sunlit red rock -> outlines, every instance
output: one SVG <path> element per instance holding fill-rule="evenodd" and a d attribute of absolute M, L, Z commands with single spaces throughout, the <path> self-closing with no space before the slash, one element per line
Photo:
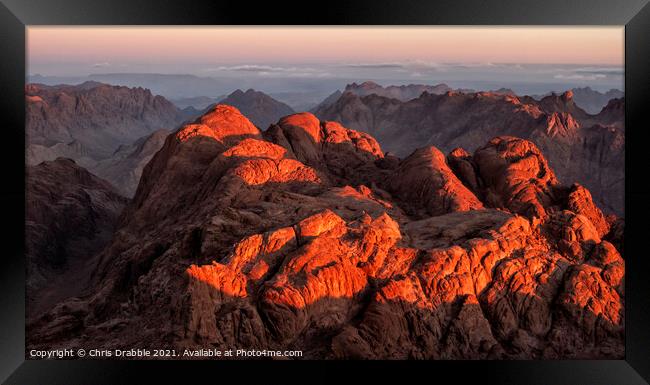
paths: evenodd
<path fill-rule="evenodd" d="M 602 212 L 594 203 L 592 199 L 591 194 L 586 188 L 578 184 L 573 184 L 569 193 L 567 201 L 567 209 L 579 214 L 586 216 L 596 229 L 600 238 L 604 236 L 610 231 L 610 226 Z"/>
<path fill-rule="evenodd" d="M 301 113 L 285 117 L 266 131 L 265 136 L 271 141 L 286 148 L 296 159 L 310 166 L 328 173 L 332 179 L 341 184 L 367 184 L 382 173 L 375 163 L 383 158 L 383 152 L 375 139 L 366 133 L 349 129 L 335 122 L 320 121 L 313 115 L 309 113 Z"/>
<path fill-rule="evenodd" d="M 451 170 L 447 164 L 444 154 L 434 147 L 427 147 L 418 150 L 401 162 L 390 181 L 389 185 L 395 196 L 402 200 L 405 207 L 411 206 L 415 208 L 419 206 L 424 208 L 428 214 L 433 216 L 456 211 L 464 211 L 483 208 L 482 204 L 470 190 L 466 188 Z"/>
<path fill-rule="evenodd" d="M 245 137 L 257 137 L 261 135 L 260 130 L 256 127 L 234 107 L 228 105 L 218 104 L 211 110 L 199 118 L 192 124 L 187 125 L 180 130 L 176 135 L 180 141 L 185 141 L 194 136 L 203 136 L 212 138 L 225 144 L 235 143 Z"/>
<path fill-rule="evenodd" d="M 531 217 L 535 216 L 541 218 L 546 215 L 545 207 L 550 205 L 553 200 L 553 194 L 552 187 L 558 183 L 554 173 L 537 147 L 532 142 L 512 137 L 499 137 L 490 141 L 487 145 L 476 150 L 473 159 L 478 166 L 479 174 L 484 183 L 485 193 L 485 199 L 490 206 L 506 208 L 516 213 Z"/>
<path fill-rule="evenodd" d="M 434 147 L 424 147 L 403 160 L 387 158 L 372 136 L 305 114 L 287 116 L 262 134 L 235 108 L 218 108 L 195 122 L 169 137 L 147 166 L 134 199 L 125 210 L 110 244 L 99 254 L 91 291 L 82 297 L 65 301 L 29 325 L 28 347 L 51 346 L 84 347 L 159 346 L 161 341 L 178 348 L 302 350 L 307 359 L 492 359 L 623 358 L 624 329 L 624 262 L 611 234 L 616 220 L 607 220 L 584 187 L 561 185 L 541 152 L 532 142 L 514 137 L 495 137 L 472 154 L 458 148 L 446 156 Z"/>

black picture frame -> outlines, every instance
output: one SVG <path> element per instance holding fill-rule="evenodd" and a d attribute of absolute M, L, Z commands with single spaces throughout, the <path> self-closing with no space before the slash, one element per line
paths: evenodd
<path fill-rule="evenodd" d="M 650 271 L 650 256 L 645 245 L 646 218 L 650 218 L 650 189 L 645 168 L 647 163 L 645 134 L 650 128 L 646 103 L 650 98 L 650 5 L 647 0 L 515 0 L 499 1 L 467 0 L 428 2 L 373 0 L 342 2 L 302 3 L 284 6 L 275 2 L 214 1 L 144 0 L 0 0 L 0 105 L 2 109 L 2 144 L 0 158 L 2 180 L 0 190 L 4 225 L 0 277 L 0 379 L 10 384 L 80 383 L 128 383 L 137 375 L 141 382 L 157 382 L 156 378 L 170 379 L 181 378 L 180 383 L 189 383 L 206 374 L 211 382 L 226 381 L 225 377 L 240 376 L 240 383 L 305 383 L 361 379 L 365 382 L 381 380 L 388 381 L 465 382 L 512 384 L 647 384 L 650 380 L 650 281 L 646 276 Z M 140 361 L 47 361 L 25 360 L 24 288 L 25 284 L 24 240 L 25 176 L 24 154 L 25 144 L 24 130 L 25 34 L 27 25 L 183 25 L 188 24 L 213 25 L 243 24 L 248 25 L 541 25 L 625 25 L 626 161 L 626 352 L 624 360 L 600 361 L 522 361 L 334 362 L 202 361 L 198 362 Z"/>

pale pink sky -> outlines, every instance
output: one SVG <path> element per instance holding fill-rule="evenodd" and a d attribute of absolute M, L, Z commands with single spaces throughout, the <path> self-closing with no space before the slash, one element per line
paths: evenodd
<path fill-rule="evenodd" d="M 145 27 L 27 27 L 28 60 L 37 63 L 105 62 L 116 63 L 133 63 L 141 61 L 210 63 L 289 62 L 384 62 L 410 60 L 473 63 L 559 63 L 623 65 L 624 53 L 624 28 L 619 27 L 469 27 Z"/>

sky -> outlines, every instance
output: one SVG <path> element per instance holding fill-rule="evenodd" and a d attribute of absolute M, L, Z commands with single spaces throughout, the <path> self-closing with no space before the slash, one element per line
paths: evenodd
<path fill-rule="evenodd" d="M 525 83 L 571 85 L 589 85 L 596 89 L 623 88 L 624 36 L 623 27 L 305 27 L 62 27 L 31 26 L 27 28 L 28 75 L 74 77 L 110 73 L 143 73 L 188 74 L 204 77 L 240 80 L 247 84 L 277 84 L 281 80 L 288 92 L 294 85 L 307 83 L 338 84 L 351 79 L 399 84 L 447 82 L 466 87 L 483 82 L 516 86 Z"/>

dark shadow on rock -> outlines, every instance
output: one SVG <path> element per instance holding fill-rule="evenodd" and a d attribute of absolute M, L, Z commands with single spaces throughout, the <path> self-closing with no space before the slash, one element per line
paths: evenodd
<path fill-rule="evenodd" d="M 69 159 L 59 158 L 54 161 L 45 162 L 27 168 L 26 193 L 26 222 L 25 227 L 27 268 L 26 295 L 26 318 L 33 318 L 46 311 L 62 299 L 79 294 L 86 284 L 90 272 L 97 262 L 95 256 L 110 240 L 120 212 L 128 200 L 119 195 L 109 183 L 92 174 Z"/>

